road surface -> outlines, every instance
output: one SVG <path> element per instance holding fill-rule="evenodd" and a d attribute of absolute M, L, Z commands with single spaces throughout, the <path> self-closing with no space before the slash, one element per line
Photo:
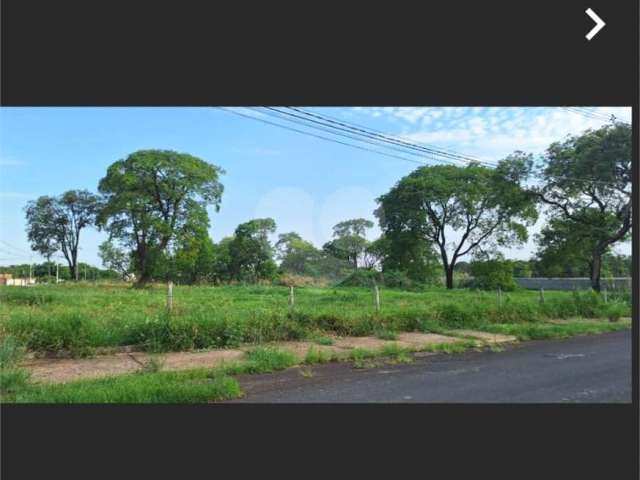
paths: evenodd
<path fill-rule="evenodd" d="M 271 374 L 240 376 L 240 382 L 245 395 L 241 402 L 297 403 L 306 402 L 336 403 L 343 402 L 423 402 L 512 403 L 585 402 L 590 403 L 631 402 L 632 395 L 631 364 L 631 329 L 618 332 L 560 340 L 531 341 L 509 346 L 503 352 L 473 351 L 457 354 L 421 354 L 410 364 L 386 365 L 370 368 L 356 368 L 350 363 L 337 363 L 308 367 L 294 368 Z"/>

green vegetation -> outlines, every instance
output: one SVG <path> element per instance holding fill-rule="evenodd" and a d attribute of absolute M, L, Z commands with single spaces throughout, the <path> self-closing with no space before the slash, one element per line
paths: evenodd
<path fill-rule="evenodd" d="M 163 286 L 135 289 L 120 285 L 77 285 L 40 286 L 27 289 L 0 287 L 0 328 L 32 351 L 82 356 L 91 355 L 97 347 L 137 345 L 148 351 L 159 352 L 231 347 L 244 343 L 262 343 L 272 341 L 314 339 L 331 334 L 359 336 L 380 334 L 391 339 L 391 332 L 418 331 L 437 333 L 456 328 L 477 328 L 497 324 L 536 324 L 549 319 L 584 318 L 616 318 L 630 316 L 630 296 L 612 297 L 605 303 L 602 295 L 595 292 L 545 291 L 545 301 L 541 304 L 538 292 L 519 290 L 503 294 L 500 304 L 495 292 L 436 288 L 415 292 L 385 289 L 382 296 L 382 311 L 376 314 L 370 289 L 350 288 L 296 288 L 296 305 L 293 311 L 288 306 L 289 288 L 276 286 L 174 287 L 174 310 L 170 315 L 165 310 L 166 291 Z M 320 344 L 328 344 L 328 340 L 319 340 Z"/>
<path fill-rule="evenodd" d="M 485 325 L 480 329 L 488 332 L 501 334 L 514 335 L 520 340 L 532 340 L 558 338 L 566 338 L 571 336 L 580 335 L 597 334 L 615 331 L 631 327 L 628 322 L 619 322 L 615 323 L 607 322 L 587 321 L 572 321 L 565 324 L 559 323 L 523 324 L 515 324 L 511 323 L 503 324 Z"/>
<path fill-rule="evenodd" d="M 6 398 L 12 398 L 16 392 L 20 391 L 28 385 L 30 375 L 28 371 L 18 366 L 19 362 L 24 356 L 24 349 L 16 340 L 13 336 L 4 336 L 0 341 L 0 398 L 4 400 Z"/>
<path fill-rule="evenodd" d="M 319 344 L 320 345 L 328 346 L 333 345 L 334 341 L 331 337 L 323 336 L 319 336 L 314 338 L 315 343 Z"/>
<path fill-rule="evenodd" d="M 495 291 L 499 289 L 503 291 L 511 291 L 515 290 L 517 286 L 515 282 L 513 273 L 514 266 L 512 261 L 497 259 L 491 259 L 491 260 L 471 262 L 470 266 L 471 272 L 474 278 L 474 286 L 481 289 Z"/>
<path fill-rule="evenodd" d="M 168 372 L 132 374 L 93 380 L 86 380 L 63 384 L 31 385 L 19 391 L 13 400 L 18 403 L 26 402 L 31 403 L 199 403 L 232 399 L 241 395 L 239 384 L 234 378 L 206 370 L 194 370 L 185 372 Z"/>
<path fill-rule="evenodd" d="M 325 363 L 333 361 L 337 359 L 335 355 L 331 352 L 324 351 L 318 348 L 310 347 L 305 356 L 304 363 L 307 364 L 312 364 Z"/>
<path fill-rule="evenodd" d="M 596 130 L 589 130 L 578 136 L 572 136 L 550 145 L 543 156 L 542 185 L 537 192 L 539 199 L 549 207 L 550 220 L 539 239 L 540 250 L 537 255 L 543 261 L 559 257 L 569 258 L 588 267 L 593 290 L 600 291 L 603 259 L 615 244 L 631 237 L 632 217 L 632 140 L 630 124 L 614 121 Z M 574 182 L 575 178 L 585 179 L 585 182 Z"/>
<path fill-rule="evenodd" d="M 380 330 L 375 333 L 375 334 L 377 338 L 384 340 L 397 340 L 398 336 L 399 335 L 395 332 L 390 330 Z"/>
<path fill-rule="evenodd" d="M 246 352 L 245 357 L 242 361 L 229 364 L 221 369 L 226 374 L 246 374 L 267 373 L 288 368 L 296 364 L 296 359 L 294 355 L 289 352 L 270 347 L 259 347 Z"/>

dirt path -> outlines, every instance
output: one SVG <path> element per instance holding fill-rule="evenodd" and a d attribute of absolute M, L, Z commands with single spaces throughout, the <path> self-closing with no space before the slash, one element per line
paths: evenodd
<path fill-rule="evenodd" d="M 247 345 L 237 349 L 222 349 L 192 352 L 173 352 L 155 355 L 140 352 L 122 353 L 102 355 L 86 359 L 52 359 L 48 358 L 32 359 L 24 362 L 23 366 L 30 370 L 33 381 L 45 383 L 64 383 L 83 379 L 98 378 L 142 371 L 153 360 L 157 361 L 165 372 L 201 368 L 211 368 L 242 359 L 246 351 L 256 346 Z M 396 340 L 382 340 L 375 337 L 336 337 L 332 346 L 319 345 L 312 342 L 277 342 L 268 345 L 293 353 L 301 362 L 310 349 L 330 353 L 339 358 L 347 358 L 351 349 L 360 348 L 371 350 L 379 350 L 390 344 L 394 343 L 401 347 L 418 350 L 434 344 L 447 344 L 465 341 L 461 337 L 419 333 L 401 333 Z M 516 341 L 514 336 L 488 334 L 466 330 L 450 333 L 477 339 L 479 345 L 490 343 L 499 343 Z"/>

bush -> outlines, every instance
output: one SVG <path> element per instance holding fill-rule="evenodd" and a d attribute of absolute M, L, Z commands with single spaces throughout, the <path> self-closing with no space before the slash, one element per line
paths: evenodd
<path fill-rule="evenodd" d="M 628 312 L 628 308 L 626 305 L 618 303 L 608 305 L 606 309 L 607 318 L 608 318 L 610 322 L 615 322 L 619 321 L 621 317 L 625 316 Z"/>
<path fill-rule="evenodd" d="M 326 287 L 329 283 L 327 279 L 322 277 L 318 278 L 309 276 L 300 275 L 286 272 L 279 275 L 274 282 L 277 285 L 299 287 Z"/>
<path fill-rule="evenodd" d="M 402 289 L 406 290 L 410 290 L 418 288 L 423 288 L 424 285 L 414 281 L 408 277 L 407 273 L 397 270 L 387 270 L 383 272 L 383 283 L 385 287 Z"/>
<path fill-rule="evenodd" d="M 513 264 L 511 261 L 495 260 L 487 260 L 485 261 L 477 261 L 471 262 L 471 271 L 474 278 L 473 284 L 477 288 L 485 290 L 496 290 L 499 288 L 504 291 L 513 291 L 517 286 L 513 277 Z"/>
<path fill-rule="evenodd" d="M 394 288 L 408 290 L 423 289 L 424 285 L 409 278 L 406 272 L 398 270 L 387 270 L 383 272 L 379 272 L 374 270 L 356 270 L 341 282 L 337 285 L 343 287 L 358 287 L 371 288 L 375 282 L 379 285 L 389 288 Z"/>
<path fill-rule="evenodd" d="M 356 270 L 343 280 L 337 284 L 341 287 L 372 287 L 375 280 L 379 285 L 383 283 L 382 273 L 374 270 Z"/>

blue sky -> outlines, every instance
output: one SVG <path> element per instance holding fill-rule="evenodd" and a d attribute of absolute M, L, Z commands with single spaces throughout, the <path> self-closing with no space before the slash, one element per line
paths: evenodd
<path fill-rule="evenodd" d="M 30 251 L 25 232 L 24 209 L 26 202 L 39 196 L 57 194 L 69 189 L 84 188 L 94 191 L 109 165 L 138 149 L 159 148 L 187 152 L 222 167 L 227 172 L 221 179 L 225 187 L 220 213 L 210 212 L 212 237 L 216 240 L 231 234 L 237 225 L 252 218 L 271 216 L 276 220 L 279 233 L 295 230 L 319 246 L 330 238 L 332 226 L 340 220 L 357 217 L 373 218 L 374 199 L 419 165 L 302 135 L 213 108 L 107 108 L 0 108 L 0 264 L 28 262 Z M 471 107 L 346 107 L 306 109 L 363 125 L 413 141 L 422 142 L 494 162 L 517 149 L 540 154 L 552 141 L 602 125 L 604 121 L 559 108 Z M 97 246 L 107 236 L 91 229 L 82 233 L 80 260 L 99 265 Z M 504 250 L 511 258 L 528 258 L 536 247 L 531 240 L 525 247 Z M 614 115 L 630 122 L 631 108 L 603 108 L 589 110 Z M 256 116 L 255 111 L 239 108 L 238 112 Z M 380 233 L 376 227 L 368 236 L 373 239 Z M 629 254 L 629 244 L 617 249 Z M 541 219 L 531 232 L 540 230 Z"/>

